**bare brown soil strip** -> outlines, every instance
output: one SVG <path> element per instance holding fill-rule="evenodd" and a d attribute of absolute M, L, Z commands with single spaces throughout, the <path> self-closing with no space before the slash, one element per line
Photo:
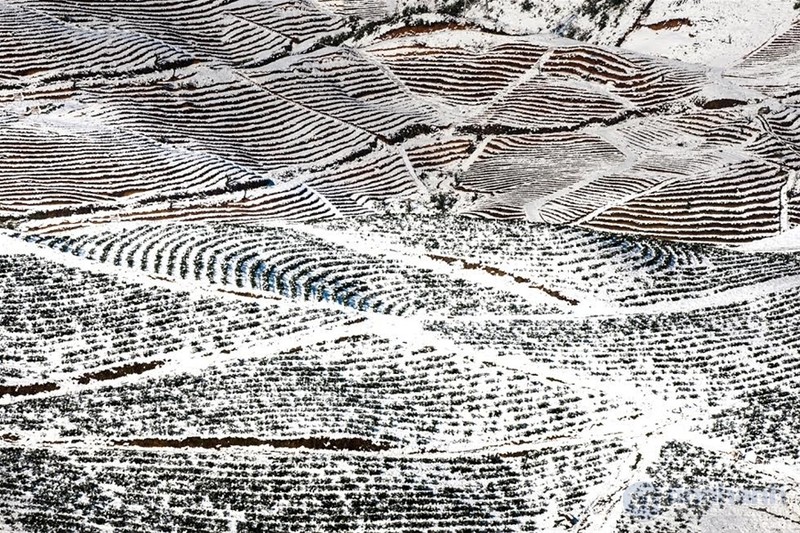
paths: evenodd
<path fill-rule="evenodd" d="M 54 70 L 48 67 L 32 67 L 34 68 L 23 69 L 12 72 L 13 75 L 20 77 L 25 77 L 37 75 L 46 72 Z"/>
<path fill-rule="evenodd" d="M 710 110 L 715 110 L 739 106 L 747 105 L 747 102 L 741 100 L 726 98 L 721 98 L 717 99 L 701 102 L 700 104 L 702 108 Z"/>
<path fill-rule="evenodd" d="M 164 365 L 164 361 L 153 361 L 144 363 L 133 363 L 96 372 L 90 373 L 86 373 L 77 379 L 78 383 L 85 385 L 93 381 L 104 381 L 118 379 L 125 376 L 144 373 Z"/>
<path fill-rule="evenodd" d="M 217 449 L 238 446 L 250 447 L 259 446 L 267 446 L 275 448 L 326 450 L 373 452 L 385 451 L 389 449 L 388 445 L 377 444 L 367 440 L 358 438 L 337 438 L 313 437 L 290 439 L 263 439 L 252 437 L 232 437 L 218 438 L 189 437 L 181 439 L 169 439 L 149 438 L 115 441 L 113 445 L 122 446 L 132 446 L 150 448 L 188 448 Z"/>
<path fill-rule="evenodd" d="M 677 18 L 665 20 L 650 24 L 644 24 L 643 20 L 649 15 L 655 0 L 649 0 L 640 13 L 637 19 L 634 23 L 620 38 L 617 42 L 615 46 L 620 47 L 634 31 L 644 27 L 656 31 L 667 29 L 677 29 L 685 26 L 690 27 L 695 26 L 689 18 Z"/>
<path fill-rule="evenodd" d="M 436 23 L 434 24 L 403 27 L 391 30 L 379 36 L 379 40 L 399 38 L 414 35 L 426 34 L 444 30 L 448 30 L 452 31 L 473 29 L 477 27 L 468 25 L 455 23 Z"/>
<path fill-rule="evenodd" d="M 132 188 L 116 193 L 115 196 L 125 198 L 149 192 L 149 189 L 138 188 Z"/>
<path fill-rule="evenodd" d="M 676 29 L 685 26 L 691 27 L 693 24 L 691 20 L 687 18 L 676 18 L 667 20 L 666 20 L 651 24 L 647 24 L 642 26 L 656 31 L 667 29 Z"/>
<path fill-rule="evenodd" d="M 634 31 L 642 26 L 642 22 L 650 13 L 655 0 L 648 0 L 648 3 L 644 6 L 636 20 L 633 24 L 618 40 L 615 44 L 617 47 L 621 47 L 622 45 L 627 39 Z"/>
<path fill-rule="evenodd" d="M 0 397 L 5 396 L 21 396 L 32 395 L 47 392 L 51 392 L 59 389 L 59 385 L 51 382 L 49 383 L 39 383 L 24 385 L 6 385 L 0 386 Z"/>
<path fill-rule="evenodd" d="M 455 132 L 459 134 L 500 135 L 538 135 L 560 133 L 569 133 L 578 131 L 592 125 L 611 126 L 622 123 L 631 119 L 647 116 L 641 109 L 626 109 L 611 117 L 592 117 L 577 123 L 565 126 L 531 127 L 513 127 L 500 124 L 476 124 L 455 126 Z M 602 74 L 607 77 L 613 76 Z"/>
<path fill-rule="evenodd" d="M 463 259 L 432 254 L 427 254 L 428 257 L 435 260 L 444 262 L 450 265 L 460 262 L 465 270 L 480 270 L 489 274 L 500 277 L 509 277 L 517 283 L 527 285 L 532 288 L 539 290 L 550 296 L 572 305 L 578 305 L 579 301 L 564 295 L 557 291 L 538 284 L 533 283 L 530 279 L 515 275 L 495 267 L 483 265 L 479 263 L 470 262 Z"/>

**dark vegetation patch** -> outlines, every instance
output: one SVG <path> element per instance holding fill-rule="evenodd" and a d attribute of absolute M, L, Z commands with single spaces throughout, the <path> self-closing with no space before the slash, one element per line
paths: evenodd
<path fill-rule="evenodd" d="M 118 379 L 125 376 L 130 375 L 140 374 L 154 369 L 164 365 L 164 361 L 153 361 L 144 363 L 133 363 L 82 375 L 77 381 L 81 384 L 87 384 L 93 381 L 102 381 Z"/>
<path fill-rule="evenodd" d="M 388 446 L 374 443 L 365 439 L 355 438 L 342 438 L 310 437 L 290 439 L 263 439 L 252 437 L 224 437 L 220 438 L 189 437 L 181 439 L 143 438 L 114 442 L 119 446 L 132 446 L 150 448 L 190 448 L 217 449 L 238 446 L 252 447 L 257 446 L 269 446 L 275 448 L 287 448 L 292 449 L 303 448 L 317 450 L 355 451 L 362 452 L 375 452 L 389 450 Z"/>

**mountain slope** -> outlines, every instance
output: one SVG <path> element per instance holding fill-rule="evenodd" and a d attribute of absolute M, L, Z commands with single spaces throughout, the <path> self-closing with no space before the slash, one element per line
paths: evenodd
<path fill-rule="evenodd" d="M 210 532 L 227 524 L 278 531 L 299 527 L 333 528 L 355 519 L 368 531 L 390 516 L 393 531 L 423 527 L 553 530 L 567 513 L 591 531 L 614 527 L 635 531 L 653 522 L 621 497 L 637 482 L 652 480 L 661 491 L 676 486 L 703 491 L 710 482 L 739 491 L 796 490 L 797 447 L 790 428 L 759 429 L 764 406 L 787 424 L 795 424 L 797 341 L 793 326 L 800 292 L 796 258 L 736 252 L 541 226 L 403 216 L 368 221 L 355 219 L 308 225 L 120 228 L 120 233 L 4 241 L 4 262 L 4 362 L 0 406 L 4 437 L 3 516 L 10 530 L 95 528 L 107 522 L 119 530 L 189 528 Z M 706 510 L 686 516 L 678 506 L 655 510 L 661 531 L 703 530 Z M 254 284 L 248 274 L 266 251 L 280 259 Z M 649 468 L 669 462 L 672 481 L 660 480 Z M 163 230 L 176 236 L 162 252 L 153 237 Z M 208 233 L 251 235 L 260 239 L 227 238 L 215 245 Z M 791 518 L 793 508 L 774 504 L 769 511 Z M 705 479 L 690 475 L 698 461 L 706 465 Z M 275 503 L 288 499 L 293 510 L 276 511 Z M 350 265 L 339 268 L 327 252 Z"/>
<path fill-rule="evenodd" d="M 509 37 L 461 27 L 422 26 L 363 39 L 356 48 L 321 46 L 335 32 L 349 36 L 345 20 L 310 4 L 287 4 L 280 12 L 266 4 L 183 4 L 173 15 L 186 25 L 164 25 L 148 7 L 136 16 L 87 3 L 68 7 L 41 1 L 8 7 L 26 18 L 47 11 L 47 23 L 62 32 L 65 53 L 60 64 L 50 64 L 44 49 L 33 48 L 6 69 L 5 100 L 4 142 L 7 153 L 31 153 L 31 158 L 6 158 L 2 204 L 7 226 L 23 228 L 66 227 L 109 219 L 211 219 L 236 213 L 237 219 L 330 217 L 381 211 L 380 203 L 406 198 L 424 202 L 427 193 L 458 192 L 457 212 L 473 216 L 529 219 L 697 241 L 737 242 L 772 236 L 793 226 L 798 122 L 791 71 L 793 28 L 726 73 L 551 37 Z M 135 58 L 160 53 L 157 43 L 168 42 L 177 56 L 116 67 L 110 72 L 75 70 L 92 59 L 73 34 L 104 35 L 110 27 L 140 36 L 126 53 Z M 286 35 L 294 44 L 265 59 L 249 47 L 251 33 L 234 31 L 239 20 L 258 12 L 259 27 Z M 202 42 L 224 31 L 241 57 Z M 41 174 L 33 157 L 62 159 L 66 165 Z M 75 160 L 87 162 L 77 182 L 72 167 Z"/>
<path fill-rule="evenodd" d="M 794 531 L 800 522 L 798 430 L 800 270 L 800 181 L 799 25 L 784 3 L 765 2 L 763 21 L 736 43 L 717 43 L 721 26 L 744 15 L 744 2 L 715 17 L 716 2 L 431 2 L 319 0 L 64 1 L 0 0 L 0 458 L 0 529 L 18 533 L 49 531 L 661 531 Z M 686 42 L 695 38 L 710 45 L 700 52 Z"/>

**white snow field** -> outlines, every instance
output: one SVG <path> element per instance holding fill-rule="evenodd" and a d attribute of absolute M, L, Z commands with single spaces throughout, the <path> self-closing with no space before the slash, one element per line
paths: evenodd
<path fill-rule="evenodd" d="M 786 1 L 604 0 L 450 0 L 0 0 L 0 532 L 378 532 L 800 532 L 800 37 L 800 7 Z"/>

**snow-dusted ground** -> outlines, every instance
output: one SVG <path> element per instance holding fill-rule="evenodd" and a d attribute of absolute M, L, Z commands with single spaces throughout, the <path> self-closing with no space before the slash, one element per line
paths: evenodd
<path fill-rule="evenodd" d="M 776 236 L 763 239 L 742 245 L 741 249 L 751 252 L 796 252 L 800 251 L 800 228 L 796 228 Z"/>
<path fill-rule="evenodd" d="M 592 13 L 583 0 L 458 2 L 389 0 L 63 3 L 49 0 L 0 1 L 0 525 L 3 532 L 88 531 L 401 531 L 768 532 L 800 529 L 800 331 L 800 209 L 796 179 L 800 158 L 796 25 L 792 1 L 630 1 Z M 781 494 L 775 501 L 715 501 L 719 489 L 738 495 Z M 741 59 L 769 41 L 766 51 L 742 67 Z M 700 501 L 670 501 L 674 494 L 700 495 Z"/>
<path fill-rule="evenodd" d="M 624 41 L 623 47 L 638 52 L 721 68 L 731 67 L 748 54 L 775 36 L 785 32 L 800 13 L 795 9 L 793 0 L 764 0 L 756 3 L 746 0 L 656 0 L 640 23 L 641 27 L 634 30 Z"/>

